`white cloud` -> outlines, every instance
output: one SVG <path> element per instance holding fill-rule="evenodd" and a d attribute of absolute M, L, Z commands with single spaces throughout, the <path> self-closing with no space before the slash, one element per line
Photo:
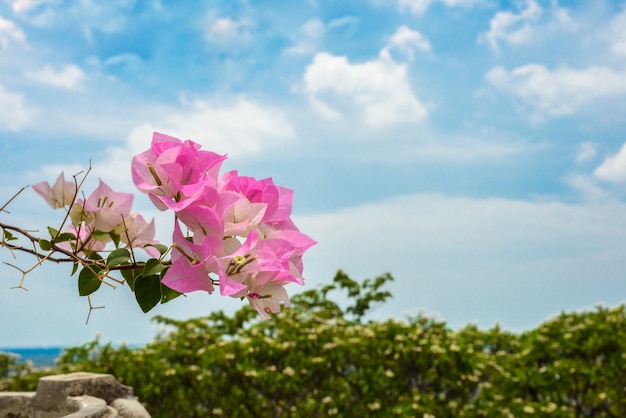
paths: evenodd
<path fill-rule="evenodd" d="M 94 41 L 93 35 L 94 31 L 101 31 L 105 33 L 120 33 L 129 23 L 129 17 L 135 2 L 124 0 L 111 0 L 107 2 L 103 2 L 94 0 L 82 0 L 74 4 L 70 10 L 71 15 L 82 28 L 86 38 L 90 41 Z M 56 24 L 66 24 L 67 13 L 61 11 L 56 14 Z"/>
<path fill-rule="evenodd" d="M 573 189 L 580 193 L 581 195 L 586 201 L 600 203 L 604 203 L 613 201 L 615 197 L 610 191 L 604 188 L 599 185 L 596 177 L 586 174 L 570 174 L 564 177 L 563 181 Z"/>
<path fill-rule="evenodd" d="M 407 77 L 407 67 L 385 57 L 359 64 L 352 64 L 344 56 L 335 56 L 325 52 L 316 54 L 312 62 L 307 68 L 304 75 L 304 91 L 317 100 L 326 104 L 326 114 L 337 116 L 341 113 L 326 101 L 321 99 L 319 95 L 332 94 L 348 100 L 363 112 L 364 123 L 373 127 L 381 127 L 401 123 L 418 122 L 425 118 L 427 114 L 426 107 L 415 97 Z"/>
<path fill-rule="evenodd" d="M 25 13 L 30 11 L 44 4 L 55 3 L 58 1 L 56 0 L 15 0 L 12 4 L 13 11 L 17 14 Z"/>
<path fill-rule="evenodd" d="M 580 163 L 588 161 L 592 159 L 596 156 L 597 152 L 596 148 L 594 144 L 590 142 L 584 142 L 579 145 L 579 149 L 576 158 L 576 162 Z"/>
<path fill-rule="evenodd" d="M 622 182 L 626 181 L 626 142 L 616 155 L 609 157 L 594 171 L 594 175 L 600 179 L 615 182 Z"/>
<path fill-rule="evenodd" d="M 303 24 L 301 30 L 304 35 L 310 38 L 318 38 L 324 35 L 325 29 L 323 22 L 316 18 L 309 20 Z"/>
<path fill-rule="evenodd" d="M 321 100 L 316 97 L 311 95 L 309 98 L 309 102 L 312 108 L 321 115 L 325 118 L 329 120 L 340 120 L 344 118 L 343 114 L 334 109 L 325 102 Z"/>
<path fill-rule="evenodd" d="M 623 254 L 626 249 L 626 224 L 622 221 L 626 207 L 623 203 L 606 201 L 581 205 L 501 199 L 454 198 L 440 195 L 418 194 L 398 197 L 321 214 L 295 217 L 296 224 L 320 243 L 305 256 L 305 277 L 319 283 L 330 278 L 339 267 L 358 280 L 388 271 L 397 279 L 390 286 L 394 297 L 392 302 L 376 308 L 376 316 L 380 318 L 408 309 L 426 308 L 428 312 L 440 312 L 453 328 L 477 320 L 481 326 L 491 326 L 498 320 L 508 329 L 530 328 L 550 314 L 561 310 L 589 306 L 601 301 L 617 303 L 626 295 L 626 283 L 623 279 Z M 615 294 L 614 286 L 619 286 L 621 294 Z"/>
<path fill-rule="evenodd" d="M 322 21 L 316 18 L 309 20 L 302 25 L 301 30 L 301 35 L 296 44 L 285 50 L 285 54 L 292 55 L 296 55 L 309 54 L 314 52 L 318 49 L 320 41 L 326 32 L 326 27 Z"/>
<path fill-rule="evenodd" d="M 501 67 L 492 68 L 486 75 L 486 80 L 494 86 L 515 96 L 534 109 L 533 119 L 540 120 L 546 117 L 556 117 L 574 114 L 582 107 L 596 100 L 626 94 L 626 73 L 615 71 L 609 68 L 594 66 L 583 69 L 574 69 L 564 66 L 552 71 L 542 65 L 530 64 L 508 71 Z"/>
<path fill-rule="evenodd" d="M 43 27 L 65 26 L 70 25 L 81 29 L 87 40 L 94 41 L 94 31 L 99 31 L 107 33 L 116 33 L 126 27 L 135 2 L 126 0 L 110 0 L 105 2 L 90 0 L 83 0 L 71 2 L 65 2 L 61 0 L 17 0 L 12 3 L 15 14 L 19 14 L 21 19 L 26 20 L 31 24 Z M 147 6 L 153 11 L 157 12 L 158 8 L 157 2 L 148 2 Z M 68 7 L 60 7 L 64 3 Z"/>
<path fill-rule="evenodd" d="M 419 32 L 411 29 L 404 25 L 401 25 L 396 31 L 389 41 L 388 45 L 381 51 L 381 55 L 386 56 L 390 56 L 390 51 L 396 50 L 405 54 L 411 59 L 413 58 L 415 50 L 418 50 L 423 52 L 430 53 L 432 49 L 430 42 Z"/>
<path fill-rule="evenodd" d="M 15 41 L 19 42 L 23 42 L 27 39 L 24 33 L 15 23 L 0 16 L 0 45 L 3 49 L 7 49 L 10 43 Z"/>
<path fill-rule="evenodd" d="M 29 123 L 34 112 L 34 110 L 28 107 L 23 94 L 9 91 L 4 88 L 4 86 L 0 85 L 0 109 L 3 109 L 0 113 L 0 130 L 18 131 L 23 127 Z"/>
<path fill-rule="evenodd" d="M 484 0 L 398 0 L 398 4 L 401 10 L 408 10 L 413 13 L 417 15 L 421 15 L 434 3 L 439 2 L 444 4 L 449 7 L 460 6 L 467 7 L 480 2 Z"/>
<path fill-rule="evenodd" d="M 351 31 L 358 23 L 358 19 L 352 16 L 345 16 L 330 21 L 326 23 L 317 18 L 308 19 L 301 27 L 300 34 L 295 37 L 294 45 L 291 46 L 283 52 L 288 55 L 303 55 L 312 54 L 320 50 L 326 35 L 335 31 L 346 30 Z"/>
<path fill-rule="evenodd" d="M 436 144 L 429 141 L 418 143 L 412 143 L 407 147 L 398 150 L 388 146 L 389 154 L 379 151 L 377 155 L 372 157 L 372 161 L 388 159 L 388 163 L 419 162 L 430 163 L 434 162 L 457 163 L 469 163 L 481 161 L 498 161 L 518 155 L 537 152 L 544 148 L 543 144 L 531 146 L 514 141 L 490 140 L 472 137 L 443 137 L 439 136 Z"/>
<path fill-rule="evenodd" d="M 51 65 L 47 65 L 37 72 L 27 73 L 28 77 L 40 83 L 62 88 L 73 90 L 79 89 L 82 82 L 85 77 L 85 74 L 81 68 L 75 65 L 66 65 L 63 69 L 55 70 Z"/>
<path fill-rule="evenodd" d="M 574 30 L 577 26 L 576 22 L 570 17 L 569 12 L 566 8 L 559 7 L 557 1 L 552 1 L 549 8 L 543 9 L 536 0 L 525 0 L 525 7 L 517 13 L 510 11 L 498 11 L 489 22 L 490 27 L 488 31 L 479 35 L 478 40 L 487 43 L 494 52 L 499 52 L 501 43 L 507 43 L 513 45 L 524 45 L 545 40 L 552 32 L 565 30 L 570 31 Z M 513 4 L 522 5 L 521 1 Z"/>
<path fill-rule="evenodd" d="M 502 40 L 512 44 L 522 44 L 530 42 L 534 33 L 534 24 L 537 23 L 542 13 L 542 10 L 535 0 L 526 0 L 526 8 L 517 14 L 509 11 L 498 11 L 490 21 L 490 29 L 483 37 L 494 51 L 498 51 L 499 47 L 498 43 Z"/>
<path fill-rule="evenodd" d="M 350 31 L 356 28 L 359 22 L 359 18 L 354 16 L 344 16 L 331 20 L 327 25 L 328 31 L 335 30 L 346 30 Z"/>
<path fill-rule="evenodd" d="M 251 31 L 254 26 L 252 21 L 246 19 L 236 20 L 229 18 L 216 18 L 212 16 L 208 17 L 204 33 L 205 38 L 208 42 L 217 44 L 239 42 L 246 42 L 251 39 L 252 36 Z"/>
<path fill-rule="evenodd" d="M 229 101 L 207 100 L 196 100 L 187 104 L 181 109 L 172 110 L 170 114 L 157 121 L 154 121 L 137 126 L 132 130 L 124 147 L 114 147 L 107 150 L 107 160 L 95 165 L 94 170 L 97 175 L 121 185 L 128 181 L 128 170 L 132 156 L 149 148 L 153 131 L 165 133 L 183 140 L 190 139 L 202 145 L 204 148 L 220 154 L 230 154 L 239 158 L 269 152 L 276 147 L 292 140 L 294 136 L 293 127 L 282 110 L 241 97 Z"/>
<path fill-rule="evenodd" d="M 215 101 L 197 100 L 191 103 L 187 111 L 171 115 L 155 125 L 175 136 L 190 138 L 217 152 L 224 153 L 231 153 L 243 156 L 262 153 L 276 145 L 291 140 L 294 136 L 293 128 L 283 111 L 277 108 L 245 98 L 239 98 L 224 103 Z"/>
<path fill-rule="evenodd" d="M 626 58 L 626 10 L 614 17 L 607 27 L 606 30 L 605 35 L 608 39 L 611 51 L 617 56 L 624 58 Z"/>

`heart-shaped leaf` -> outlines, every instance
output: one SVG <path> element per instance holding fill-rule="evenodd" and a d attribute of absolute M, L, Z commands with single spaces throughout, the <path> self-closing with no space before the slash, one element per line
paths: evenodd
<path fill-rule="evenodd" d="M 165 267 L 159 260 L 153 258 L 146 261 L 142 274 L 145 278 L 146 277 L 159 274 Z"/>
<path fill-rule="evenodd" d="M 78 284 L 80 296 L 85 296 L 89 295 L 98 290 L 102 283 L 102 279 L 100 278 L 99 273 L 102 269 L 95 265 L 91 265 L 83 268 L 79 274 Z"/>
<path fill-rule="evenodd" d="M 131 258 L 130 252 L 126 249 L 122 248 L 123 249 L 117 249 L 112 251 L 107 258 L 106 267 L 109 268 L 130 262 Z"/>
<path fill-rule="evenodd" d="M 138 303 L 143 312 L 146 313 L 159 303 L 161 299 L 161 283 L 158 275 L 151 276 L 138 278 L 135 282 L 135 296 Z"/>
<path fill-rule="evenodd" d="M 121 270 L 122 277 L 123 277 L 133 293 L 135 290 L 135 281 L 143 276 L 139 270 Z"/>
<path fill-rule="evenodd" d="M 44 239 L 40 239 L 39 241 L 39 245 L 42 250 L 45 251 L 50 251 L 52 247 L 50 241 Z"/>

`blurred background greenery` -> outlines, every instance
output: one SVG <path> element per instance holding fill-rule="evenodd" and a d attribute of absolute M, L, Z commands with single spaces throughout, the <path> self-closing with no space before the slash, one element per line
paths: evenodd
<path fill-rule="evenodd" d="M 506 332 L 497 326 L 484 331 L 471 324 L 455 331 L 447 327 L 445 323 L 421 314 L 383 321 L 364 321 L 364 316 L 374 303 L 388 303 L 392 295 L 383 289 L 394 278 L 388 274 L 358 282 L 339 270 L 331 284 L 304 292 L 293 297 L 291 306 L 271 320 L 261 321 L 256 313 L 246 306 L 231 317 L 219 311 L 207 317 L 181 321 L 160 317 L 154 319 L 164 327 L 164 332 L 143 348 L 115 347 L 95 339 L 81 346 L 65 349 L 53 368 L 36 368 L 8 354 L 0 354 L 0 391 L 35 390 L 37 379 L 44 375 L 81 371 L 109 373 L 132 388 L 154 417 L 327 417 L 401 416 L 414 417 L 626 417 L 626 312 L 623 306 L 612 308 L 598 307 L 592 311 L 559 314 L 530 331 L 519 333 Z M 332 298 L 346 291 L 351 304 L 341 307 Z"/>

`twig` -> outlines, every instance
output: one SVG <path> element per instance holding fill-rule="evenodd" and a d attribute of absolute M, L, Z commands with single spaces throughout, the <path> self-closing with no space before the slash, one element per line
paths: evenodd
<path fill-rule="evenodd" d="M 89 308 L 89 312 L 86 321 L 86 326 L 88 323 L 90 318 L 91 312 L 95 309 L 101 309 L 106 307 L 104 306 L 98 306 L 94 307 L 91 302 L 90 296 L 88 294 L 87 299 L 88 297 Z"/>
<path fill-rule="evenodd" d="M 1 207 L 0 208 L 0 212 L 1 212 L 10 213 L 4 209 L 21 193 L 27 188 L 29 187 L 28 185 L 23 187 L 17 192 Z"/>
<path fill-rule="evenodd" d="M 30 270 L 29 271 L 25 271 L 18 267 L 12 264 L 7 262 L 2 262 L 5 264 L 16 269 L 22 273 L 22 276 L 19 284 L 20 285 L 11 287 L 11 289 L 14 289 L 19 288 L 28 291 L 28 289 L 23 286 L 23 284 L 25 280 L 26 275 Z"/>
<path fill-rule="evenodd" d="M 136 263 L 134 252 L 130 238 L 123 214 L 121 216 L 123 225 L 124 227 L 124 234 L 126 235 L 128 246 L 130 252 L 132 264 Z"/>
<path fill-rule="evenodd" d="M 71 210 L 75 202 L 79 192 L 86 179 L 92 168 L 91 165 L 91 160 L 88 168 L 80 182 L 79 183 L 76 177 L 82 173 L 82 171 L 78 172 L 77 174 L 73 175 L 74 181 L 76 188 L 72 201 L 66 212 L 66 214 L 63 220 L 54 237 L 52 238 L 51 243 L 54 243 L 64 226 L 67 221 L 68 217 L 70 216 Z"/>

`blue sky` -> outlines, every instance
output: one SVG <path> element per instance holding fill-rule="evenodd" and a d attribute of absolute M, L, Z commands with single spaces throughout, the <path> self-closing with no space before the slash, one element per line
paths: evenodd
<path fill-rule="evenodd" d="M 507 330 L 527 330 L 559 311 L 590 308 L 599 303 L 617 305 L 626 298 L 626 1 L 397 0 L 253 2 L 7 0 L 0 3 L 0 195 L 7 199 L 23 185 L 55 179 L 59 172 L 76 173 L 92 162 L 91 186 L 101 178 L 117 190 L 133 192 L 129 166 L 132 155 L 147 148 L 154 130 L 201 143 L 205 148 L 230 155 L 224 167 L 257 177 L 273 177 L 277 183 L 295 190 L 294 217 L 301 229 L 320 242 L 304 257 L 307 287 L 328 282 L 339 267 L 358 280 L 390 271 L 395 278 L 392 301 L 371 313 L 377 319 L 424 311 L 458 327 L 472 321 L 485 328 L 500 322 Z M 104 289 L 94 296 L 94 304 L 103 305 L 85 326 L 87 301 L 77 296 L 76 278 L 69 278 L 70 266 L 46 266 L 27 276 L 28 292 L 8 289 L 19 282 L 19 272 L 5 265 L 0 266 L 0 346 L 79 344 L 101 331 L 104 341 L 144 343 L 159 331 L 149 320 L 153 313 L 180 318 L 203 315 L 215 309 L 236 310 L 241 302 L 195 293 L 142 315 L 127 288 Z M 52 211 L 29 189 L 2 216 L 3 221 L 35 229 L 60 222 L 60 213 Z M 171 232 L 171 215 L 156 212 L 146 197 L 137 193 L 134 208 L 157 218 L 158 237 L 165 243 Z M 2 252 L 2 260 L 28 267 L 30 260 Z"/>

